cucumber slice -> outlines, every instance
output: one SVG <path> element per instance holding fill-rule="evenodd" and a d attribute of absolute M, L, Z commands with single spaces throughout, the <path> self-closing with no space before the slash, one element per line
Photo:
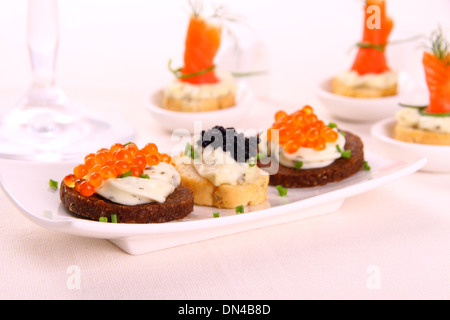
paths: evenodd
<path fill-rule="evenodd" d="M 450 113 L 430 113 L 426 112 L 425 108 L 419 110 L 420 115 L 424 116 L 435 117 L 439 118 L 450 117 Z"/>
<path fill-rule="evenodd" d="M 425 116 L 442 118 L 446 117 L 450 117 L 450 113 L 428 113 L 425 109 L 429 106 L 412 105 L 400 103 L 398 104 L 402 107 L 409 108 L 418 109 L 420 115 Z"/>
<path fill-rule="evenodd" d="M 398 104 L 402 107 L 409 108 L 420 109 L 424 109 L 428 107 L 428 105 L 415 105 L 400 103 Z"/>

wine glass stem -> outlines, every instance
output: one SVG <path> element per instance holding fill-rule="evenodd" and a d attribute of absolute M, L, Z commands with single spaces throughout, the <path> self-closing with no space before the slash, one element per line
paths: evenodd
<path fill-rule="evenodd" d="M 55 85 L 55 68 L 59 37 L 57 2 L 56 0 L 28 0 L 27 29 L 27 42 L 33 75 L 33 87 L 44 89 Z"/>

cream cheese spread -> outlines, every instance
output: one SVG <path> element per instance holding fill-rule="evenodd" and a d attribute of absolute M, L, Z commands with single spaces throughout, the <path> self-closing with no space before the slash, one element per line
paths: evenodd
<path fill-rule="evenodd" d="M 157 165 L 144 170 L 144 175 L 148 175 L 149 179 L 130 176 L 131 177 L 109 179 L 103 182 L 102 186 L 96 189 L 97 194 L 115 203 L 131 206 L 155 202 L 164 203 L 169 195 L 173 193 L 176 188 L 180 185 L 180 175 L 172 165 L 162 162 Z"/>
<path fill-rule="evenodd" d="M 282 165 L 286 167 L 302 169 L 310 169 L 326 167 L 330 165 L 336 160 L 342 157 L 342 155 L 338 150 L 337 146 L 339 146 L 343 151 L 346 143 L 345 137 L 341 134 L 338 135 L 338 140 L 333 143 L 327 143 L 325 149 L 321 151 L 314 150 L 316 149 L 301 147 L 296 153 L 292 154 L 287 153 L 282 146 L 275 142 L 268 143 L 267 138 L 267 131 L 266 131 L 260 135 L 261 142 L 260 140 L 259 148 L 262 153 L 269 155 L 274 155 L 278 162 Z M 300 168 L 297 164 L 301 163 Z"/>
<path fill-rule="evenodd" d="M 251 166 L 247 163 L 238 163 L 235 159 L 231 157 L 230 153 L 225 151 L 221 148 L 214 149 L 213 147 L 209 146 L 203 149 L 202 163 L 194 163 L 194 166 L 199 175 L 208 180 L 216 186 L 225 185 L 238 185 L 248 183 L 254 180 L 260 173 L 260 169 L 256 166 Z"/>
<path fill-rule="evenodd" d="M 215 99 L 235 94 L 237 89 L 237 85 L 233 77 L 230 73 L 219 71 L 216 76 L 220 79 L 220 82 L 213 84 L 192 84 L 178 80 L 178 79 L 173 80 L 165 90 L 165 95 L 175 99 L 191 100 L 210 99 Z"/>
<path fill-rule="evenodd" d="M 415 108 L 403 108 L 396 113 L 396 117 L 399 125 L 405 127 L 416 129 L 424 130 L 439 133 L 450 133 L 450 117 L 441 117 L 425 116 L 420 114 L 419 109 Z"/>
<path fill-rule="evenodd" d="M 198 146 L 195 147 L 196 154 L 199 158 L 193 159 L 187 156 L 180 157 L 175 161 L 188 165 L 192 165 L 195 170 L 200 176 L 209 181 L 215 186 L 228 185 L 236 186 L 250 183 L 258 178 L 262 174 L 266 174 L 256 164 L 256 159 L 254 165 L 247 163 L 239 163 L 232 157 L 230 153 L 225 151 L 221 148 L 216 149 L 211 145 L 205 148 L 202 148 Z"/>
<path fill-rule="evenodd" d="M 398 83 L 398 76 L 396 72 L 392 71 L 387 71 L 383 73 L 379 74 L 372 74 L 360 75 L 355 71 L 347 71 L 338 75 L 338 80 L 343 84 L 348 87 L 357 88 L 362 88 L 362 87 L 382 89 L 390 88 Z"/>

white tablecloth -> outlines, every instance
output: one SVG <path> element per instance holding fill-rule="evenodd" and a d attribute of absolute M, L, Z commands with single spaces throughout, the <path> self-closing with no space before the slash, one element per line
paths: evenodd
<path fill-rule="evenodd" d="M 24 218 L 2 192 L 0 192 L 0 299 L 448 299 L 450 297 L 450 213 L 448 205 L 450 174 L 429 174 L 420 172 L 394 181 L 378 189 L 346 199 L 339 211 L 311 219 L 260 229 L 138 256 L 128 255 L 106 240 L 84 238 L 43 229 Z M 101 51 L 79 48 L 71 56 L 69 48 L 72 40 L 79 43 L 82 38 L 64 38 L 59 61 L 60 83 L 69 96 L 76 98 L 86 108 L 120 113 L 135 124 L 138 134 L 136 140 L 140 144 L 150 140 L 162 145 L 171 141 L 145 109 L 144 98 L 170 78 L 164 67 L 154 69 L 155 65 L 164 65 L 174 51 L 157 56 L 157 46 L 142 50 L 132 63 L 133 50 L 120 48 L 116 51 L 109 49 L 111 56 L 101 57 L 104 48 L 95 41 L 97 33 L 107 29 L 87 13 L 88 3 L 80 2 L 83 5 L 67 20 L 65 35 L 74 35 L 92 27 L 93 35 L 86 33 L 87 44 Z M 326 116 L 326 110 L 320 106 L 314 96 L 314 88 L 319 77 L 330 71 L 324 69 L 338 69 L 335 61 L 325 66 L 323 57 L 313 52 L 315 47 L 307 44 L 282 49 L 276 30 L 286 31 L 291 26 L 274 12 L 278 28 L 269 29 L 263 22 L 257 26 L 265 30 L 269 48 L 271 48 L 274 74 L 272 79 L 272 95 L 276 101 L 287 101 L 286 106 L 312 104 Z M 10 62 L 2 61 L 11 79 L 1 79 L 0 94 L 3 105 L 9 104 L 21 94 L 27 83 L 26 53 L 14 37 L 24 40 L 19 31 L 10 28 L 11 34 L 1 39 L 5 40 L 2 52 L 10 55 Z M 422 23 L 428 27 L 436 25 L 432 17 L 448 17 L 448 1 L 437 1 L 425 9 L 417 2 L 427 20 Z M 362 136 L 368 150 L 375 150 L 369 133 L 370 125 L 340 122 L 340 125 Z M 336 8 L 331 0 L 318 10 L 330 15 L 331 23 L 339 23 L 349 30 L 343 19 L 334 13 Z M 138 14 L 135 23 L 126 26 L 140 30 L 141 40 L 135 40 L 136 46 L 142 49 L 142 37 L 146 35 L 143 14 Z M 291 22 L 310 24 L 307 14 L 299 10 L 290 14 Z M 255 23 L 268 20 L 265 9 L 272 8 L 270 2 L 261 2 Z M 166 60 L 144 63 L 144 55 L 150 59 L 153 49 L 157 57 L 164 56 Z M 105 17 L 102 21 L 112 23 L 113 33 L 118 29 L 116 16 Z M 350 4 L 351 12 L 359 14 L 359 1 Z M 126 32 L 115 34 L 130 46 Z M 125 8 L 125 2 L 115 1 L 112 9 Z M 9 11 L 13 18 L 22 14 L 19 7 Z M 397 18 L 410 27 L 414 25 L 407 17 Z M 112 35 L 105 37 L 105 46 L 113 42 Z M 338 55 L 343 54 L 348 46 L 341 44 Z M 275 2 L 285 9 L 290 5 L 284 2 Z M 120 16 L 133 22 L 132 14 Z M 398 16 L 402 12 L 398 4 L 394 11 Z M 83 70 L 83 59 L 86 59 L 88 69 Z M 87 14 L 86 27 L 81 17 Z M 155 23 L 168 23 L 158 18 Z M 17 57 L 10 52 L 20 52 Z M 341 40 L 332 41 L 333 46 Z M 78 61 L 72 66 L 69 61 Z"/>

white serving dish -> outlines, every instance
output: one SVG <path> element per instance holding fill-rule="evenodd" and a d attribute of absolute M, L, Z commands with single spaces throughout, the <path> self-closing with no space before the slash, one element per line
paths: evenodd
<path fill-rule="evenodd" d="M 206 130 L 215 126 L 220 125 L 226 127 L 235 127 L 241 122 L 246 120 L 246 116 L 252 107 L 253 95 L 244 82 L 238 82 L 238 86 L 236 96 L 236 106 L 227 109 L 215 111 L 190 113 L 173 111 L 162 108 L 163 89 L 159 90 L 151 95 L 146 101 L 147 108 L 148 110 L 161 127 L 172 133 L 174 130 L 187 130 L 191 133 L 197 132 L 199 128 Z"/>
<path fill-rule="evenodd" d="M 401 160 L 402 159 L 409 160 L 414 159 L 427 158 L 427 164 L 422 169 L 422 171 L 438 173 L 450 173 L 450 146 L 438 146 L 418 144 L 408 143 L 396 140 L 393 137 L 394 130 L 396 123 L 396 118 L 389 118 L 378 122 L 372 126 L 371 131 L 372 136 L 375 138 L 380 149 L 384 154 L 386 156 Z"/>
<path fill-rule="evenodd" d="M 61 181 L 66 174 L 72 170 L 74 163 L 36 163 L 6 160 L 0 160 L 0 183 L 5 193 L 24 216 L 36 224 L 49 229 L 84 237 L 107 239 L 129 254 L 137 255 L 255 229 L 322 215 L 336 211 L 346 198 L 365 192 L 406 175 L 416 172 L 425 164 L 425 160 L 411 161 L 395 161 L 367 153 L 366 158 L 372 168 L 371 172 L 363 171 L 344 181 L 317 188 L 297 190 L 289 188 L 287 197 L 280 198 L 275 187 L 269 187 L 267 202 L 261 206 L 246 208 L 246 213 L 237 215 L 234 210 L 222 210 L 206 207 L 196 207 L 190 216 L 180 221 L 161 224 L 140 225 L 103 223 L 78 218 L 72 215 L 61 205 L 58 192 L 50 189 L 48 185 L 49 179 Z M 213 218 L 213 212 L 220 212 L 220 218 Z M 27 177 L 25 182 L 17 177 Z"/>
<path fill-rule="evenodd" d="M 341 96 L 333 93 L 331 84 L 332 80 L 331 78 L 325 80 L 320 83 L 317 89 L 317 96 L 322 104 L 333 117 L 343 120 L 357 122 L 375 122 L 393 115 L 398 110 L 400 101 L 401 102 L 414 90 L 414 84 L 411 78 L 405 73 L 399 73 L 399 87 L 398 95 L 390 97 L 376 98 L 357 98 Z"/>

